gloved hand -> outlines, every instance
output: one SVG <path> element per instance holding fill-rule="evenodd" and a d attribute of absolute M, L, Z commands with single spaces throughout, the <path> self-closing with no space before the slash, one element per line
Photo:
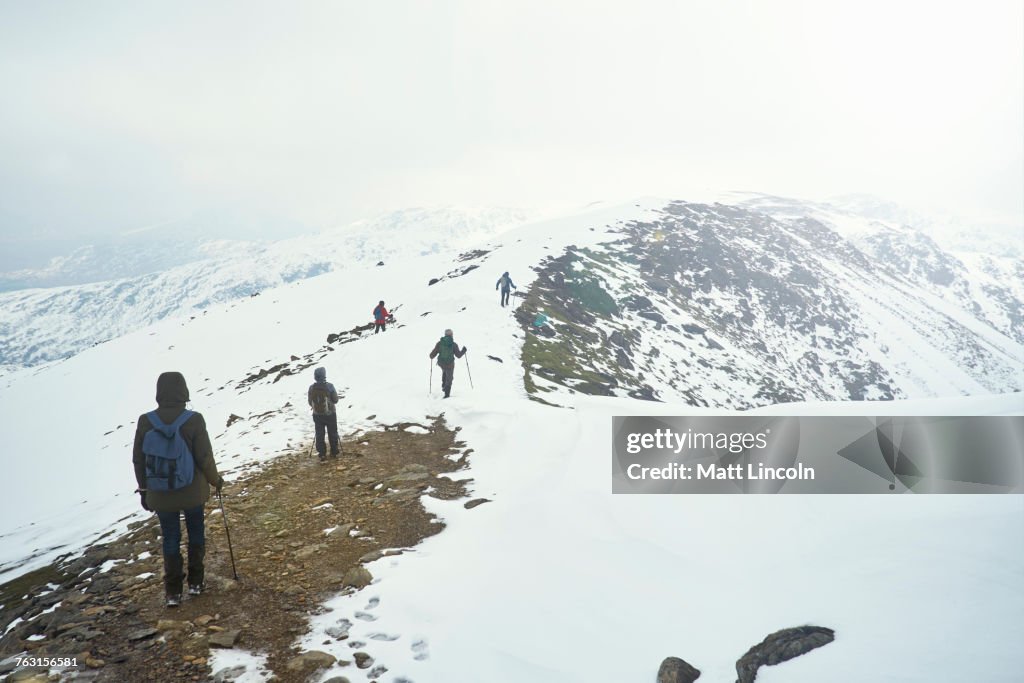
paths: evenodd
<path fill-rule="evenodd" d="M 215 483 L 215 487 L 217 494 L 221 494 L 224 484 L 224 480 L 223 476 L 218 476 L 218 480 Z"/>
<path fill-rule="evenodd" d="M 463 354 L 468 353 L 468 347 L 464 346 L 463 349 Z"/>
<path fill-rule="evenodd" d="M 139 491 L 141 506 L 146 511 L 151 511 L 151 508 L 147 506 L 146 499 L 146 495 L 145 491 Z"/>

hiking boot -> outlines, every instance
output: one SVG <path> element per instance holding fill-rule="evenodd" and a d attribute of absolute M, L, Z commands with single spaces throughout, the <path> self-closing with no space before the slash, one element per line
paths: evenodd
<path fill-rule="evenodd" d="M 321 463 L 322 462 L 326 461 L 326 455 L 323 453 L 318 453 L 318 459 Z"/>
<path fill-rule="evenodd" d="M 175 607 L 179 605 L 181 600 L 184 576 L 183 573 L 183 556 L 179 553 L 174 555 L 164 556 L 164 579 L 166 602 L 166 607 Z"/>
<path fill-rule="evenodd" d="M 189 595 L 198 595 L 202 593 L 204 586 L 205 567 L 204 569 L 205 545 L 199 544 L 188 544 L 188 574 L 187 579 Z"/>
<path fill-rule="evenodd" d="M 340 449 L 339 451 L 335 451 L 331 452 L 330 456 L 333 460 L 334 459 L 338 458 L 340 455 Z"/>

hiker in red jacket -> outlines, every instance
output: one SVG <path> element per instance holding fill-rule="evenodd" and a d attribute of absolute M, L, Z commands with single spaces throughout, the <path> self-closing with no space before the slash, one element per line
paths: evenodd
<path fill-rule="evenodd" d="M 386 323 L 390 314 L 385 307 L 385 303 L 382 299 L 373 311 L 375 323 L 375 334 L 381 331 L 386 331 Z"/>

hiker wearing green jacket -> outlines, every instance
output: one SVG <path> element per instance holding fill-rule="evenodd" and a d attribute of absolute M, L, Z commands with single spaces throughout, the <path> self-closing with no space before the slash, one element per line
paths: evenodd
<path fill-rule="evenodd" d="M 461 348 L 454 342 L 452 329 L 446 329 L 443 335 L 430 353 L 430 359 L 437 358 L 437 365 L 442 369 L 442 386 L 445 399 L 450 396 L 455 364 L 455 358 L 461 358 L 469 350 L 465 347 Z"/>

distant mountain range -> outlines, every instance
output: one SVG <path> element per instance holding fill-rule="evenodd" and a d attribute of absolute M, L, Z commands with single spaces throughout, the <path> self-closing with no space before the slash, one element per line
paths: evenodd
<path fill-rule="evenodd" d="M 54 261 L 45 269 L 8 274 L 7 282 L 87 281 L 87 284 L 21 289 L 0 293 L 0 366 L 8 369 L 36 365 L 70 356 L 88 347 L 168 317 L 197 315 L 213 304 L 251 296 L 271 288 L 341 268 L 384 261 L 398 255 L 443 253 L 488 237 L 524 221 L 526 214 L 515 209 L 406 209 L 312 235 L 271 242 L 144 237 L 101 246 L 87 246 Z"/>

